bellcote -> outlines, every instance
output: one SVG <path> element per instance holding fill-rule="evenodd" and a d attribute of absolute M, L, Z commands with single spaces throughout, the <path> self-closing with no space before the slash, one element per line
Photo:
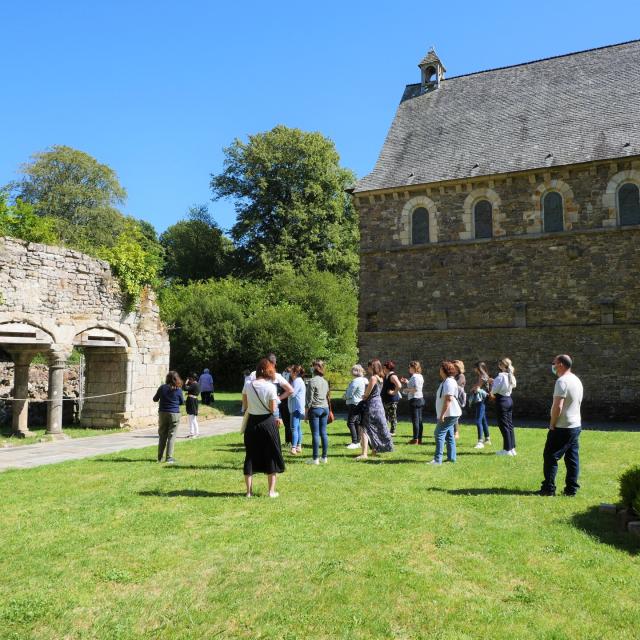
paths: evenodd
<path fill-rule="evenodd" d="M 421 71 L 421 87 L 423 93 L 439 88 L 441 82 L 444 78 L 446 70 L 442 62 L 436 53 L 434 48 L 432 47 L 422 61 L 418 65 Z"/>

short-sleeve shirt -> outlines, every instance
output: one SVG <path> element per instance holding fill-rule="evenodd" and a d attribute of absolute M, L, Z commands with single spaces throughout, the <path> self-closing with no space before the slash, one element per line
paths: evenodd
<path fill-rule="evenodd" d="M 509 373 L 505 372 L 500 372 L 494 380 L 491 392 L 498 395 L 505 396 L 511 396 L 513 387 Z"/>
<path fill-rule="evenodd" d="M 271 382 L 263 379 L 255 379 L 257 380 L 247 382 L 243 389 L 243 395 L 247 396 L 248 410 L 251 415 L 265 415 L 271 413 L 271 400 L 277 400 L 276 386 Z"/>
<path fill-rule="evenodd" d="M 415 372 L 410 378 L 407 383 L 407 387 L 411 388 L 415 388 L 415 392 L 408 392 L 408 400 L 419 399 L 423 398 L 423 390 L 424 379 L 422 375 Z"/>
<path fill-rule="evenodd" d="M 556 424 L 556 428 L 574 428 L 581 427 L 581 415 L 580 408 L 583 396 L 583 386 L 580 380 L 575 374 L 569 372 L 557 378 L 554 389 L 554 397 L 559 397 L 564 399 L 564 403 Z"/>
<path fill-rule="evenodd" d="M 309 382 L 309 392 L 307 401 L 307 405 L 312 408 L 328 407 L 328 403 L 327 396 L 329 391 L 329 387 L 328 383 L 324 377 L 317 375 L 311 378 Z"/>
<path fill-rule="evenodd" d="M 439 420 L 446 395 L 453 396 L 447 411 L 444 417 L 459 417 L 462 413 L 460 406 L 457 399 L 458 393 L 458 385 L 456 381 L 453 377 L 447 377 L 440 385 L 436 394 L 436 414 Z"/>

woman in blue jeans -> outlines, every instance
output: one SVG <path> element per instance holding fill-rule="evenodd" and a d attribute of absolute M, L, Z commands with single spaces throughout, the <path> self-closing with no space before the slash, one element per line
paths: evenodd
<path fill-rule="evenodd" d="M 328 383 L 324 377 L 325 369 L 323 361 L 318 360 L 313 363 L 312 367 L 314 374 L 308 383 L 307 406 L 307 413 L 312 434 L 313 459 L 306 462 L 316 465 L 328 463 L 328 443 L 327 426 L 329 411 L 330 392 Z M 322 457 L 319 457 L 320 441 L 322 445 Z"/>
<path fill-rule="evenodd" d="M 293 365 L 290 369 L 290 383 L 293 388 L 293 392 L 288 399 L 288 407 L 290 415 L 291 429 L 291 454 L 296 455 L 301 452 L 302 436 L 301 422 L 304 418 L 306 393 L 306 389 L 303 378 L 304 374 L 304 370 L 302 366 L 298 365 Z"/>
<path fill-rule="evenodd" d="M 478 441 L 474 448 L 481 449 L 491 444 L 488 421 L 486 412 L 488 399 L 490 388 L 490 378 L 487 366 L 485 362 L 480 361 L 475 364 L 475 371 L 477 375 L 477 380 L 471 391 L 470 406 L 474 406 L 475 410 L 475 418 L 478 436 Z"/>
<path fill-rule="evenodd" d="M 441 361 L 439 371 L 441 382 L 436 393 L 436 409 L 437 423 L 434 434 L 436 445 L 434 457 L 428 464 L 441 465 L 445 440 L 447 448 L 447 461 L 454 463 L 456 459 L 456 446 L 454 434 L 454 429 L 456 422 L 462 413 L 461 408 L 457 400 L 458 392 L 458 385 L 455 379 L 458 369 L 451 361 Z"/>

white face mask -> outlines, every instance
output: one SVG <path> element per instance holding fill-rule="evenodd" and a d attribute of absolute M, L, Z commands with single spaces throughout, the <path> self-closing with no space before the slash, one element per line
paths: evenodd
<path fill-rule="evenodd" d="M 554 375 L 557 375 L 557 369 L 555 364 L 552 364 L 551 366 L 551 370 Z"/>

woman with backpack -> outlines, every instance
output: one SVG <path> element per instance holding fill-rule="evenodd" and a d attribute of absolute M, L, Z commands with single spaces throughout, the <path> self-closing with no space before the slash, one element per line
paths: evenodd
<path fill-rule="evenodd" d="M 458 372 L 455 378 L 455 380 L 459 388 L 458 395 L 458 402 L 461 408 L 462 409 L 466 404 L 466 393 L 465 389 L 466 383 L 464 361 L 459 360 L 452 361 Z M 455 439 L 459 439 L 459 418 L 454 425 L 454 435 Z"/>
<path fill-rule="evenodd" d="M 475 365 L 474 369 L 477 376 L 476 384 L 472 387 L 468 402 L 470 407 L 474 408 L 475 416 L 475 422 L 477 427 L 478 441 L 474 448 L 481 449 L 491 445 L 488 421 L 486 413 L 486 404 L 488 399 L 491 381 L 486 363 L 479 360 Z"/>

